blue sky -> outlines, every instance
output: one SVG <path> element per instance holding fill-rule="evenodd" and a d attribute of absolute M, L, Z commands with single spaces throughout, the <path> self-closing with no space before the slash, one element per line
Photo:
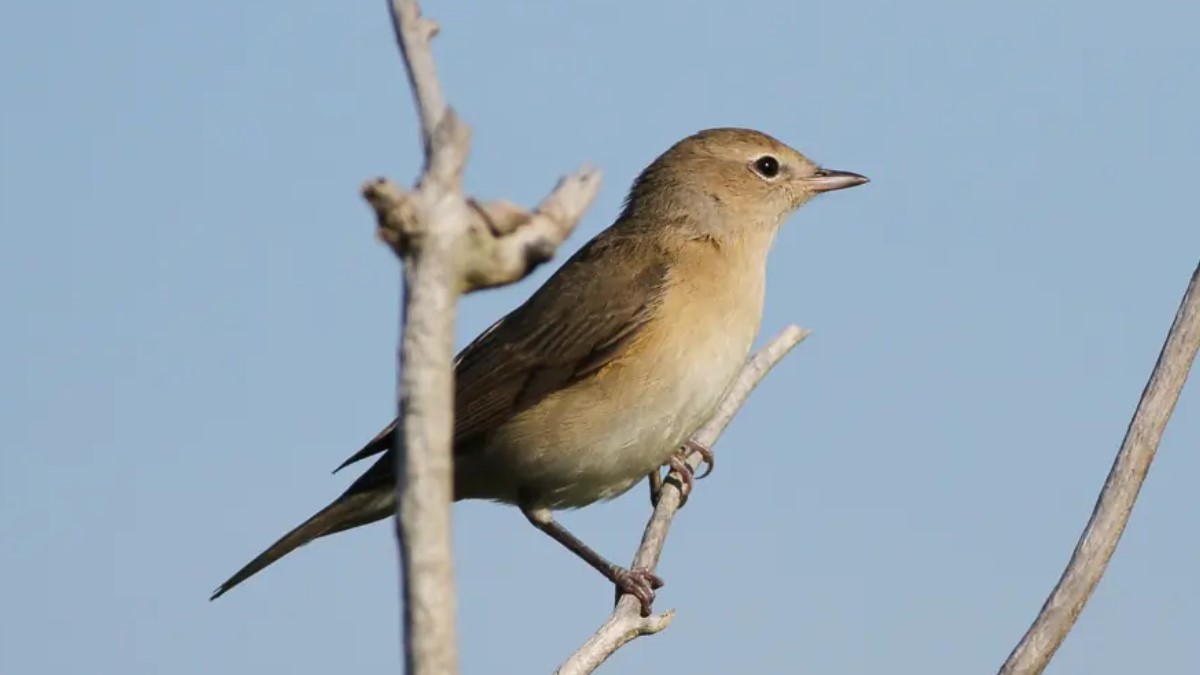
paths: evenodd
<path fill-rule="evenodd" d="M 717 446 L 718 467 L 678 518 L 663 560 L 658 608 L 679 611 L 670 630 L 622 649 L 604 672 L 876 672 L 908 667 L 931 673 L 993 672 L 1052 587 L 1090 510 L 1200 250 L 1194 200 L 1200 142 L 1196 4 L 1089 2 L 667 2 L 538 2 L 426 4 L 444 29 L 435 46 L 448 96 L 476 132 L 467 185 L 480 196 L 535 203 L 561 174 L 589 161 L 606 172 L 599 198 L 564 254 L 610 223 L 634 174 L 676 139 L 705 127 L 732 125 L 764 129 L 830 166 L 870 175 L 870 186 L 821 198 L 787 224 L 771 257 L 764 336 L 794 321 L 816 332 L 767 379 Z M 390 529 L 382 524 L 316 542 L 211 605 L 207 593 L 270 541 L 336 495 L 351 478 L 328 472 L 389 420 L 393 410 L 399 266 L 379 243 L 357 187 L 377 174 L 408 182 L 420 166 L 414 115 L 382 2 L 8 3 L 0 11 L 0 301 L 6 321 L 0 335 L 0 536 L 6 581 L 0 618 L 0 673 L 397 672 L 399 662 L 396 558 Z M 1194 387 L 1185 392 L 1110 570 L 1049 673 L 1200 673 L 1200 540 L 1195 535 L 1200 407 Z M 464 672 L 548 672 L 607 616 L 612 592 L 596 574 L 503 506 L 465 503 L 454 508 Z M 644 488 L 561 519 L 614 560 L 630 559 L 648 512 Z M 457 328 L 460 346 L 535 289 L 550 268 L 517 286 L 466 298 Z"/>

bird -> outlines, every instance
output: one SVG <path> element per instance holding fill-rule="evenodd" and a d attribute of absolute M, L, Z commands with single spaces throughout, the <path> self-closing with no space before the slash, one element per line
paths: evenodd
<path fill-rule="evenodd" d="M 767 257 L 782 223 L 816 195 L 869 183 L 863 174 L 825 168 L 770 135 L 753 129 L 725 127 L 702 130 L 674 143 L 635 178 L 614 223 L 587 242 L 522 303 L 469 343 L 454 360 L 453 499 L 488 500 L 518 507 L 530 523 L 582 558 L 624 593 L 635 595 L 645 616 L 664 580 L 645 568 L 626 569 L 607 560 L 555 520 L 554 511 L 580 508 L 624 494 L 646 476 L 659 477 L 662 466 L 674 467 L 690 487 L 691 471 L 681 458 L 696 450 L 712 465 L 711 451 L 688 440 L 715 411 L 745 363 L 759 328 L 764 305 Z M 218 587 L 209 599 L 215 599 L 292 551 L 312 540 L 384 519 L 395 512 L 394 439 L 398 418 L 334 470 L 380 455 L 340 496 L 275 542 Z"/>

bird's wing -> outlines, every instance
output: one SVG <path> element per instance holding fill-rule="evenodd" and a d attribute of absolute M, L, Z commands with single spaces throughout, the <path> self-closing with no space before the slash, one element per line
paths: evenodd
<path fill-rule="evenodd" d="M 379 453 L 390 447 L 391 441 L 398 424 L 399 418 L 395 418 L 379 433 L 359 450 L 348 458 L 332 471 L 335 474 L 342 469 L 361 460 Z"/>
<path fill-rule="evenodd" d="M 551 394 L 595 372 L 617 357 L 648 321 L 661 296 L 667 268 L 660 253 L 642 249 L 648 242 L 608 231 L 593 239 L 568 260 L 529 300 L 496 323 L 467 346 L 456 358 L 455 453 L 470 452 L 487 434 L 512 417 Z M 389 449 L 397 420 L 392 423 L 338 468 Z"/>

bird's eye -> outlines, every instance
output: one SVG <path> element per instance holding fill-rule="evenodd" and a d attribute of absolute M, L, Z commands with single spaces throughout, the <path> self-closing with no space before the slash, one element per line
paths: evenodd
<path fill-rule="evenodd" d="M 768 178 L 772 178 L 778 175 L 780 169 L 780 165 L 777 159 L 768 155 L 758 158 L 754 163 L 755 170 L 764 177 Z"/>

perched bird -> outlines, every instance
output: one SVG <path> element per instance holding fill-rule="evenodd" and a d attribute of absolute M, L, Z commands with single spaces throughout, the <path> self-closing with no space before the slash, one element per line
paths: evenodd
<path fill-rule="evenodd" d="M 679 460 L 686 447 L 689 437 L 713 414 L 744 364 L 759 327 L 763 307 L 766 257 L 780 226 L 792 212 L 820 193 L 861 185 L 869 179 L 854 173 L 825 169 L 771 136 L 749 129 L 723 128 L 701 131 L 674 144 L 637 177 L 616 222 L 584 245 L 524 303 L 480 335 L 459 354 L 455 362 L 454 499 L 488 499 L 518 506 L 530 522 L 588 562 L 622 591 L 638 597 L 645 615 L 662 580 L 645 569 L 625 569 L 605 559 L 555 521 L 551 510 L 581 507 L 620 495 L 664 465 L 687 467 Z M 383 455 L 338 498 L 265 550 L 213 592 L 214 599 L 298 547 L 317 538 L 383 519 L 394 513 L 393 422 L 337 469 L 377 454 Z"/>

